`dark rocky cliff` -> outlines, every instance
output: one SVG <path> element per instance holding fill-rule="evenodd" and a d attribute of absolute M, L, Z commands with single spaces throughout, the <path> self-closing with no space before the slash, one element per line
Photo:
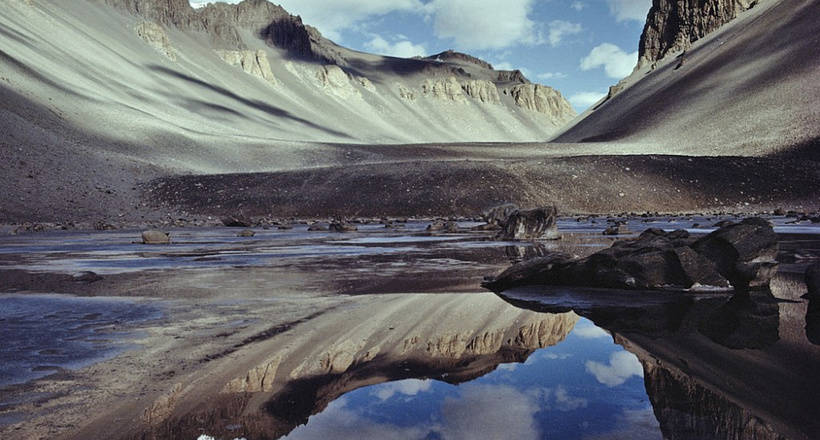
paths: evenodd
<path fill-rule="evenodd" d="M 738 14 L 750 8 L 755 4 L 757 0 L 653 0 L 639 44 L 639 64 L 653 63 L 668 54 L 687 49 L 694 42 L 712 32 L 726 23 L 736 18 Z"/>

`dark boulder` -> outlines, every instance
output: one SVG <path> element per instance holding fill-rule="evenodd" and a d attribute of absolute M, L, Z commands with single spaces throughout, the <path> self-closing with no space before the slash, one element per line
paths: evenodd
<path fill-rule="evenodd" d="M 246 228 L 252 226 L 252 222 L 248 219 L 244 217 L 240 216 L 227 216 L 222 219 L 222 223 L 227 227 L 241 227 Z"/>
<path fill-rule="evenodd" d="M 357 226 L 343 221 L 335 221 L 330 223 L 328 229 L 332 232 L 342 233 L 349 232 L 354 232 L 358 230 Z"/>
<path fill-rule="evenodd" d="M 494 207 L 483 213 L 482 217 L 487 224 L 490 225 L 503 226 L 510 215 L 514 212 L 519 210 L 518 206 L 514 204 L 506 204 Z"/>
<path fill-rule="evenodd" d="M 615 242 L 612 246 L 583 259 L 571 260 L 552 256 L 528 261 L 513 266 L 494 278 L 486 279 L 482 286 L 497 292 L 521 285 L 565 285 L 629 289 L 658 289 L 662 288 L 697 289 L 706 286 L 722 288 L 734 287 L 738 291 L 766 287 L 776 271 L 777 240 L 771 225 L 763 219 L 749 219 L 737 224 L 732 224 L 695 241 L 685 230 L 668 232 L 658 229 L 647 229 L 636 239 Z"/>
<path fill-rule="evenodd" d="M 237 234 L 238 237 L 251 237 L 255 236 L 255 232 L 249 229 L 245 229 Z"/>
<path fill-rule="evenodd" d="M 557 227 L 557 210 L 555 206 L 540 208 L 528 210 L 518 210 L 511 212 L 502 225 L 503 229 L 498 233 L 498 238 L 506 240 L 549 240 L 560 239 L 560 235 Z"/>
<path fill-rule="evenodd" d="M 777 237 L 771 225 L 767 220 L 759 218 L 749 218 L 738 223 L 725 226 L 692 243 L 691 248 L 711 261 L 717 269 L 736 289 L 741 290 L 767 286 L 777 270 L 777 264 L 776 259 L 778 251 Z"/>

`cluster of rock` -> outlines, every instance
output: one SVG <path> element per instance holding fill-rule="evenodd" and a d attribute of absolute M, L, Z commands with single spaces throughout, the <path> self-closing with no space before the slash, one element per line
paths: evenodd
<path fill-rule="evenodd" d="M 654 0 L 647 19 L 639 44 L 639 65 L 651 63 L 660 59 L 668 54 L 682 51 L 689 48 L 692 43 L 705 36 L 736 17 L 740 13 L 755 5 L 757 0 Z"/>
<path fill-rule="evenodd" d="M 272 84 L 276 84 L 276 80 L 271 68 L 271 65 L 265 52 L 261 50 L 254 51 L 250 50 L 217 50 L 216 52 L 219 57 L 228 64 L 234 66 L 239 67 L 246 73 L 266 81 Z"/>
<path fill-rule="evenodd" d="M 696 289 L 702 286 L 725 288 L 733 287 L 737 291 L 767 287 L 777 268 L 776 256 L 778 251 L 777 237 L 768 221 L 760 218 L 749 218 L 723 227 L 699 239 L 692 238 L 685 230 L 668 232 L 658 229 L 647 229 L 636 239 L 616 242 L 609 248 L 582 259 L 574 259 L 559 253 L 526 261 L 512 266 L 496 277 L 486 279 L 482 286 L 496 292 L 523 285 L 562 285 L 630 289 L 652 289 L 669 288 Z"/>
<path fill-rule="evenodd" d="M 143 21 L 136 26 L 135 30 L 138 36 L 160 53 L 172 61 L 177 61 L 177 54 L 171 43 L 169 38 L 163 27 L 153 22 Z"/>

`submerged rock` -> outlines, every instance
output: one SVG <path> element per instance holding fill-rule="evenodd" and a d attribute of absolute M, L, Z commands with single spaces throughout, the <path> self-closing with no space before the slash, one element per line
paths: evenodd
<path fill-rule="evenodd" d="M 237 234 L 238 237 L 251 237 L 255 236 L 255 232 L 249 229 L 245 229 Z"/>
<path fill-rule="evenodd" d="M 314 223 L 309 225 L 307 231 L 312 232 L 325 231 L 329 231 L 328 227 L 320 223 Z"/>
<path fill-rule="evenodd" d="M 629 234 L 630 230 L 626 224 L 618 224 L 607 227 L 603 232 L 603 235 L 616 235 Z"/>
<path fill-rule="evenodd" d="M 427 226 L 426 230 L 429 232 L 436 232 L 455 233 L 459 232 L 459 227 L 457 222 L 453 221 L 436 221 Z"/>
<path fill-rule="evenodd" d="M 336 221 L 329 224 L 329 231 L 334 232 L 342 233 L 347 232 L 354 232 L 359 229 L 354 225 L 343 221 Z"/>
<path fill-rule="evenodd" d="M 104 278 L 92 271 L 83 271 L 72 274 L 72 281 L 91 283 L 102 280 Z"/>
<path fill-rule="evenodd" d="M 537 239 L 550 240 L 559 239 L 560 237 L 557 226 L 557 210 L 555 206 L 540 208 L 528 210 L 516 210 L 509 214 L 502 226 L 503 228 L 499 233 L 498 237 L 502 239 L 511 240 L 533 240 Z"/>
<path fill-rule="evenodd" d="M 570 259 L 564 255 L 555 254 L 517 264 L 503 272 L 498 277 L 486 279 L 482 286 L 497 292 L 521 285 L 566 285 L 629 289 L 689 288 L 707 286 L 722 288 L 734 287 L 738 291 L 767 287 L 776 270 L 777 238 L 770 224 L 765 219 L 751 218 L 738 223 L 727 226 L 696 240 L 683 230 L 668 232 L 658 229 L 647 229 L 637 239 L 618 241 L 609 248 L 582 259 Z"/>
<path fill-rule="evenodd" d="M 144 244 L 170 244 L 170 234 L 159 230 L 147 230 L 142 232 L 141 236 Z"/>

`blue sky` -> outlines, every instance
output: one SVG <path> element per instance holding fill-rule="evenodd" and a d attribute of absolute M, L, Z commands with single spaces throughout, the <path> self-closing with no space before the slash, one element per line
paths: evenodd
<path fill-rule="evenodd" d="M 280 4 L 291 13 L 301 15 L 305 23 L 315 26 L 327 37 L 344 46 L 359 50 L 397 56 L 430 55 L 449 49 L 465 52 L 491 62 L 498 69 L 521 69 L 531 81 L 549 85 L 559 90 L 580 112 L 604 95 L 608 87 L 630 73 L 637 61 L 638 41 L 651 0 L 279 0 L 273 2 Z M 208 1 L 190 0 L 195 7 Z"/>

